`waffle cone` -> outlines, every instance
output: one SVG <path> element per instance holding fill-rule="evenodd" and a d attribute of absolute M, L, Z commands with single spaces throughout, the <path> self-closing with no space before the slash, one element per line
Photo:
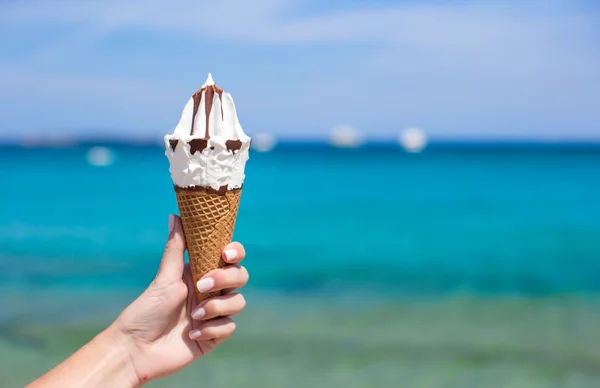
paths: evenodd
<path fill-rule="evenodd" d="M 222 250 L 231 241 L 236 220 L 241 194 L 241 189 L 229 190 L 222 194 L 200 190 L 192 190 L 175 187 L 177 200 L 186 240 L 190 265 L 193 278 L 195 284 L 207 273 L 226 264 L 222 259 Z M 221 294 L 221 292 L 201 293 L 194 287 L 198 302 Z"/>

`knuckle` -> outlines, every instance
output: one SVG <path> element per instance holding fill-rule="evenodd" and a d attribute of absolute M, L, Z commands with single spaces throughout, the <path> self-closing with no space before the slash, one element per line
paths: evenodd
<path fill-rule="evenodd" d="M 180 299 L 184 299 L 188 296 L 189 292 L 187 284 L 181 282 L 179 286 L 178 285 L 177 294 L 176 294 L 179 298 Z"/>
<path fill-rule="evenodd" d="M 210 338 L 214 338 L 217 337 L 217 333 L 218 334 L 215 327 L 207 327 L 203 329 L 201 329 L 201 331 L 204 337 Z"/>
<path fill-rule="evenodd" d="M 165 245 L 164 247 L 163 254 L 163 259 L 175 253 L 174 252 L 173 242 L 172 241 L 168 241 Z"/>
<path fill-rule="evenodd" d="M 210 303 L 210 308 L 205 311 L 210 312 L 211 315 L 216 316 L 222 315 L 224 314 L 223 303 L 219 300 L 212 300 L 208 303 Z"/>
<path fill-rule="evenodd" d="M 208 276 L 212 278 L 215 284 L 215 286 L 220 285 L 226 282 L 227 278 L 227 276 L 222 269 L 218 269 L 208 274 L 210 275 L 206 275 L 208 278 Z"/>
<path fill-rule="evenodd" d="M 203 329 L 201 329 L 205 337 L 210 338 L 225 338 L 230 336 L 235 330 L 236 326 L 233 320 L 227 318 L 227 319 L 220 320 L 218 324 L 211 325 Z"/>
<path fill-rule="evenodd" d="M 224 312 L 223 304 L 222 301 L 217 300 L 213 300 L 212 303 L 212 309 L 211 311 L 212 315 L 218 316 L 223 314 Z"/>
<path fill-rule="evenodd" d="M 166 242 L 165 247 L 164 245 L 163 257 L 165 256 L 176 255 L 182 252 L 182 250 L 178 242 L 173 239 L 170 239 L 170 240 Z"/>
<path fill-rule="evenodd" d="M 230 268 L 223 270 L 223 285 L 230 286 L 236 282 L 237 274 L 237 269 L 236 271 L 237 265 L 236 267 Z"/>
<path fill-rule="evenodd" d="M 205 303 L 203 307 L 205 310 L 207 314 L 212 315 L 217 312 L 217 308 L 216 301 L 212 299 L 210 299 Z"/>

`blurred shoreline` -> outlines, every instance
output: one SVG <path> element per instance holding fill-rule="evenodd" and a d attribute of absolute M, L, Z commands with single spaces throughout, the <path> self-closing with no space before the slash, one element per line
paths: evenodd
<path fill-rule="evenodd" d="M 403 383 L 411 387 L 440 387 L 452 380 L 458 386 L 471 386 L 469 382 L 486 381 L 486 387 L 505 387 L 510 381 L 521 386 L 568 387 L 591 387 L 600 383 L 600 352 L 597 345 L 600 341 L 600 295 L 583 297 L 567 295 L 541 298 L 521 297 L 480 297 L 472 295 L 425 299 L 389 298 L 382 294 L 380 300 L 349 296 L 336 298 L 296 296 L 288 297 L 250 290 L 247 294 L 249 309 L 237 318 L 238 331 L 228 342 L 200 363 L 175 376 L 151 385 L 156 387 L 191 384 L 199 379 L 209 379 L 214 387 L 241 386 L 281 386 L 300 387 L 307 370 L 320 386 L 364 387 Z M 0 379 L 11 386 L 17 386 L 42 373 L 90 339 L 115 318 L 113 314 L 93 315 L 72 318 L 67 322 L 14 322 L 0 325 L 0 357 L 6 361 Z M 223 377 L 232 364 L 254 375 L 251 382 L 243 382 L 246 373 Z M 347 380 L 338 381 L 340 371 L 346 371 Z M 570 381 L 583 381 L 587 384 L 566 384 Z"/>

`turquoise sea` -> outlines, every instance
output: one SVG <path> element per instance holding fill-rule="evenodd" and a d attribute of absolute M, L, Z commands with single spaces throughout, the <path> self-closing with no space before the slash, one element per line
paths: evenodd
<path fill-rule="evenodd" d="M 393 145 L 375 144 L 356 149 L 336 149 L 323 144 L 283 144 L 268 153 L 251 152 L 235 236 L 247 249 L 251 280 L 247 290 L 248 308 L 239 318 L 238 332 L 216 353 L 178 375 L 153 386 L 184 386 L 202 376 L 210 386 L 322 387 L 591 387 L 600 385 L 600 163 L 600 145 L 578 144 L 454 144 L 434 144 L 419 154 L 410 154 Z M 18 386 L 37 376 L 92 336 L 153 279 L 166 238 L 168 213 L 178 211 L 165 157 L 161 147 L 105 144 L 114 157 L 114 163 L 100 168 L 87 162 L 89 151 L 96 143 L 66 148 L 0 147 L 0 358 L 10 368 L 0 371 L 0 380 Z M 225 373 L 233 362 L 237 373 Z"/>

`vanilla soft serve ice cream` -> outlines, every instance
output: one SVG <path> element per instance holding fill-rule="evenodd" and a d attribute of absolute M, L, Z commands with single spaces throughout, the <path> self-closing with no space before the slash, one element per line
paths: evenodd
<path fill-rule="evenodd" d="M 171 176 L 175 186 L 184 189 L 204 189 L 222 194 L 228 190 L 241 189 L 245 177 L 244 168 L 249 156 L 250 138 L 244 132 L 239 122 L 232 96 L 217 87 L 209 73 L 206 83 L 189 100 L 184 109 L 180 120 L 173 133 L 165 136 L 166 155 L 169 159 Z"/>

